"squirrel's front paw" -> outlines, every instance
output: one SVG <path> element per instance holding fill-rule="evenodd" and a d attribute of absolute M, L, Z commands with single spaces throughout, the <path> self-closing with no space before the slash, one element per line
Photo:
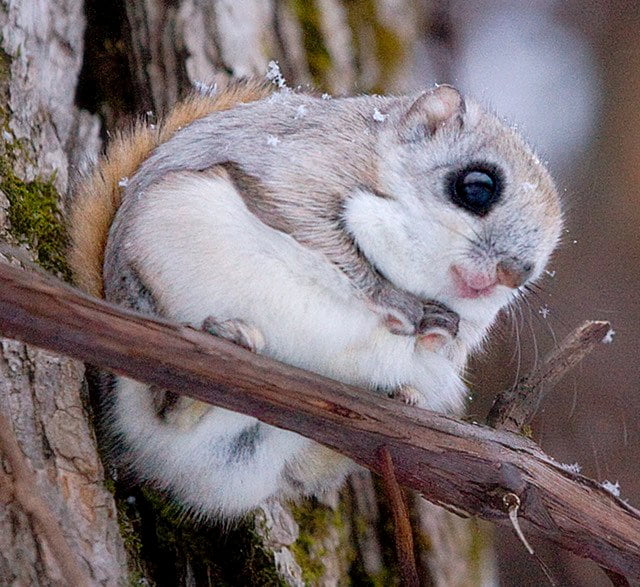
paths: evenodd
<path fill-rule="evenodd" d="M 435 352 L 441 349 L 456 337 L 459 329 L 459 317 L 457 313 L 451 310 L 445 305 L 433 300 L 424 301 L 423 312 L 423 316 L 417 332 L 417 343 L 430 351 Z"/>
<path fill-rule="evenodd" d="M 423 304 L 421 300 L 412 294 L 384 283 L 373 295 L 372 298 L 377 310 L 383 317 L 383 321 L 386 328 L 394 334 L 411 336 L 416 334 L 424 317 Z"/>
<path fill-rule="evenodd" d="M 434 300 L 423 300 L 410 293 L 385 284 L 376 291 L 373 298 L 379 312 L 383 314 L 385 327 L 394 334 L 417 336 L 418 342 L 430 350 L 439 350 L 457 336 L 459 324 L 459 315 L 443 304 Z"/>
<path fill-rule="evenodd" d="M 201 326 L 201 330 L 239 345 L 255 353 L 260 353 L 263 349 L 265 345 L 264 337 L 259 329 L 239 319 L 231 319 L 222 321 L 218 321 L 215 317 L 209 316 L 203 322 Z"/>

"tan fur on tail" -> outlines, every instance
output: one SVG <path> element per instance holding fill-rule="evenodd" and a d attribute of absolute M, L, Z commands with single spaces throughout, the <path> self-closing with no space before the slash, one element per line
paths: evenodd
<path fill-rule="evenodd" d="M 120 205 L 124 188 L 120 185 L 123 179 L 131 177 L 150 154 L 152 150 L 170 138 L 176 131 L 194 121 L 215 112 L 229 109 L 237 104 L 259 100 L 271 94 L 273 87 L 261 82 L 237 82 L 213 95 L 194 94 L 177 104 L 167 117 L 155 127 L 139 121 L 131 130 L 118 133 L 110 142 L 104 155 L 92 171 L 78 186 L 71 205 L 68 220 L 70 242 L 69 261 L 77 285 L 94 296 L 103 297 L 103 279 L 102 274 L 105 248 L 111 223 Z"/>

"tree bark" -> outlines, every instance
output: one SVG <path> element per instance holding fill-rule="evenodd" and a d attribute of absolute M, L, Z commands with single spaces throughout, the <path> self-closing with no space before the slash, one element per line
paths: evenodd
<path fill-rule="evenodd" d="M 0 7 L 1 42 L 0 115 L 2 126 L 2 146 L 0 153 L 0 240 L 22 245 L 25 259 L 36 259 L 58 274 L 64 271 L 62 256 L 64 242 L 53 242 L 62 235 L 55 199 L 67 190 L 69 163 L 77 164 L 82 156 L 96 154 L 98 121 L 86 113 L 79 112 L 73 102 L 83 51 L 84 20 L 81 3 L 58 0 L 42 0 L 35 11 L 28 0 L 9 0 Z M 95 584 L 113 585 L 125 582 L 127 571 L 113 497 L 105 488 L 105 480 L 90 420 L 85 406 L 84 369 L 81 363 L 7 339 L 0 341 L 0 411 L 6 417 L 33 474 L 35 486 L 29 489 L 41 496 L 56 519 L 81 568 Z M 54 555 L 55 545 L 48 541 L 39 524 L 26 514 L 13 490 L 14 472 L 5 456 L 0 465 L 0 584 L 49 585 L 64 583 L 60 566 Z"/>

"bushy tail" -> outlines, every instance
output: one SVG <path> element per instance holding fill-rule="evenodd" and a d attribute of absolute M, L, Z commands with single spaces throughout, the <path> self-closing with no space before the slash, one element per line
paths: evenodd
<path fill-rule="evenodd" d="M 120 205 L 125 184 L 156 147 L 166 141 L 178 130 L 196 120 L 217 111 L 227 110 L 238 104 L 259 100 L 271 94 L 273 86 L 263 82 L 243 81 L 234 83 L 215 94 L 195 93 L 176 105 L 168 115 L 155 126 L 138 121 L 130 130 L 118 133 L 109 143 L 105 154 L 87 176 L 78 185 L 71 203 L 68 215 L 68 229 L 71 244 L 68 259 L 73 272 L 76 285 L 94 296 L 103 297 L 103 279 L 102 274 L 105 248 L 111 223 Z"/>

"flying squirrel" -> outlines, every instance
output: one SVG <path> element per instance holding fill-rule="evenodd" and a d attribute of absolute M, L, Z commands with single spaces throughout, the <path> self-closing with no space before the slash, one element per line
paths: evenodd
<path fill-rule="evenodd" d="M 478 104 L 446 84 L 411 96 L 319 97 L 252 81 L 241 81 L 215 92 L 193 93 L 155 126 L 141 122 L 113 139 L 92 172 L 79 182 L 69 210 L 70 260 L 77 284 L 88 292 L 129 308 L 195 326 L 281 361 L 348 383 L 396 396 L 417 407 L 460 414 L 467 392 L 462 376 L 468 355 L 480 346 L 500 309 L 519 298 L 526 284 L 540 277 L 559 238 L 563 218 L 558 195 L 549 173 L 518 134 Z M 232 519 L 252 510 L 268 499 L 314 495 L 338 486 L 356 465 L 320 444 L 245 416 L 121 377 L 113 377 L 105 419 L 123 464 L 142 480 L 166 491 L 195 515 Z"/>

